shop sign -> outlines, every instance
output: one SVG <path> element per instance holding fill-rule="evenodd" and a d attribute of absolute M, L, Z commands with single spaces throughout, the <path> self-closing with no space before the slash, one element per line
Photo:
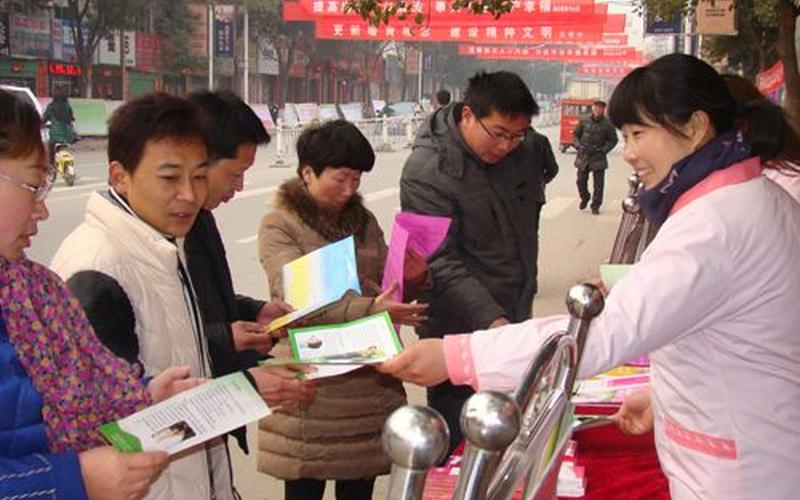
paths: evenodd
<path fill-rule="evenodd" d="M 82 76 L 82 68 L 76 64 L 64 63 L 52 63 L 52 61 L 49 65 L 49 70 L 50 74 L 54 75 L 67 76 Z"/>
<path fill-rule="evenodd" d="M 52 22 L 52 58 L 61 61 L 73 62 L 77 61 L 77 54 L 75 46 L 71 20 L 54 19 Z"/>
<path fill-rule="evenodd" d="M 214 7 L 214 29 L 215 53 L 216 57 L 226 58 L 232 58 L 234 54 L 234 20 L 235 6 L 231 5 L 218 5 Z"/>
<path fill-rule="evenodd" d="M 696 18 L 697 22 L 695 31 L 700 34 L 717 35 L 736 35 L 737 31 L 735 25 L 735 11 L 734 0 L 700 0 L 696 9 Z"/>
<path fill-rule="evenodd" d="M 649 35 L 676 35 L 682 33 L 683 16 L 681 15 L 680 11 L 676 11 L 671 18 L 661 17 L 649 14 L 645 15 L 645 33 Z"/>
<path fill-rule="evenodd" d="M 9 22 L 9 29 L 10 51 L 12 55 L 46 58 L 51 57 L 51 38 L 50 19 L 46 16 L 27 16 L 18 14 L 10 15 Z"/>
<path fill-rule="evenodd" d="M 0 13 L 0 55 L 9 55 L 9 21 L 8 14 L 4 13 Z"/>

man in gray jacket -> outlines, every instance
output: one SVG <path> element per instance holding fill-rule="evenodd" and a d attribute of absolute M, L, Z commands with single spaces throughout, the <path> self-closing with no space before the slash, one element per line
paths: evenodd
<path fill-rule="evenodd" d="M 470 79 L 463 101 L 440 108 L 422 124 L 402 173 L 400 194 L 402 210 L 411 212 L 450 217 L 453 223 L 442 247 L 428 259 L 434 287 L 419 299 L 430 304 L 428 321 L 416 330 L 420 337 L 441 337 L 445 334 L 470 332 L 525 320 L 531 317 L 533 298 L 537 288 L 538 219 L 544 201 L 543 142 L 534 139 L 529 123 L 538 112 L 538 106 L 525 84 L 516 74 L 501 71 L 493 73 L 478 73 Z M 458 421 L 462 405 L 472 393 L 468 388 L 445 383 L 428 389 L 428 403 L 445 417 L 451 432 L 451 451 L 462 439 Z"/>
<path fill-rule="evenodd" d="M 607 155 L 616 145 L 618 141 L 616 130 L 605 114 L 606 105 L 604 101 L 598 100 L 593 102 L 591 115 L 582 119 L 574 130 L 575 145 L 578 151 L 575 162 L 577 170 L 577 183 L 580 199 L 579 209 L 584 209 L 589 204 L 591 196 L 591 210 L 596 216 L 603 201 L 605 171 L 608 167 Z M 593 189 L 590 195 L 588 188 L 588 180 L 590 172 L 593 177 Z"/>

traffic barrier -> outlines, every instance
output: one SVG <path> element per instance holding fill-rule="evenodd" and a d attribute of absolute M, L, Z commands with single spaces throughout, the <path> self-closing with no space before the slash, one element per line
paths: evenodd
<path fill-rule="evenodd" d="M 107 122 L 109 115 L 107 110 L 105 101 L 101 99 L 94 99 L 72 98 L 69 101 L 75 117 L 75 128 L 77 133 L 82 136 L 107 136 Z"/>
<path fill-rule="evenodd" d="M 392 152 L 400 148 L 410 148 L 414 138 L 423 118 L 419 117 L 390 117 L 392 118 L 368 119 L 360 120 L 351 122 L 362 132 L 376 152 Z M 301 125 L 288 125 L 280 118 L 271 133 L 275 144 L 275 159 L 271 167 L 287 167 L 295 154 L 295 143 L 305 127 Z"/>

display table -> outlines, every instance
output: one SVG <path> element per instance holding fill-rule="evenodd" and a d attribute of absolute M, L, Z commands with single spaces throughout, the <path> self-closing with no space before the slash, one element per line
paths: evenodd
<path fill-rule="evenodd" d="M 580 498 L 586 500 L 669 500 L 668 484 L 657 459 L 652 433 L 641 436 L 628 436 L 621 434 L 615 426 L 609 425 L 578 431 L 572 437 L 577 443 L 576 465 L 583 467 L 586 479 L 586 495 Z M 446 466 L 432 469 L 429 473 L 423 498 L 427 500 L 451 500 L 458 478 L 460 455 L 464 449 L 460 448 L 449 458 Z M 568 497 L 558 497 L 564 500 Z"/>

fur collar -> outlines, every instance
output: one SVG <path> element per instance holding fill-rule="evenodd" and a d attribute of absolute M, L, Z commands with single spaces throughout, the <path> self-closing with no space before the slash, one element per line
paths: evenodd
<path fill-rule="evenodd" d="M 287 210 L 297 215 L 303 222 L 329 241 L 336 241 L 353 234 L 358 242 L 363 241 L 367 224 L 369 220 L 368 210 L 364 207 L 361 195 L 356 193 L 340 211 L 327 210 L 319 205 L 310 195 L 301 179 L 293 179 L 283 183 L 277 194 L 276 206 Z"/>

